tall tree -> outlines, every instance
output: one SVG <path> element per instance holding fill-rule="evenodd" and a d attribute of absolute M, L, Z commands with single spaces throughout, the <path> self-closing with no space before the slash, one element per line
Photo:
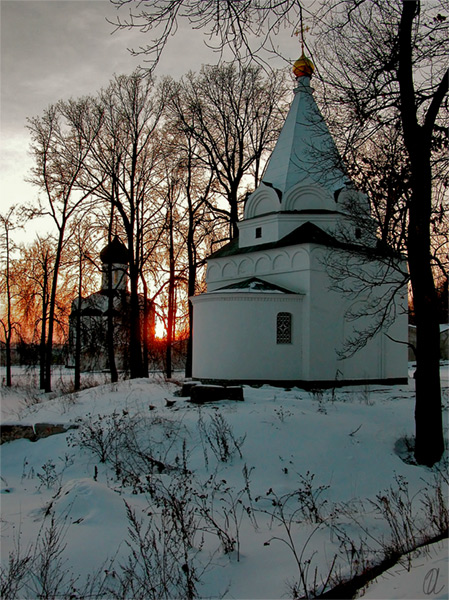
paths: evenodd
<path fill-rule="evenodd" d="M 47 335 L 50 294 L 50 285 L 55 256 L 56 241 L 51 235 L 43 236 L 38 236 L 30 245 L 21 245 L 18 259 L 15 264 L 15 278 L 21 282 L 18 291 L 14 307 L 21 325 L 21 338 L 26 343 L 37 344 L 38 350 L 40 373 L 40 388 L 45 390 L 45 344 Z"/>
<path fill-rule="evenodd" d="M 446 5 L 438 0 L 421 3 L 417 0 L 398 0 L 386 3 L 381 0 L 340 0 L 323 4 L 320 20 L 321 33 L 315 49 L 320 61 L 327 99 L 337 109 L 351 137 L 346 139 L 347 147 L 359 145 L 399 120 L 405 159 L 405 171 L 409 180 L 409 188 L 405 200 L 404 236 L 414 305 L 417 332 L 416 355 L 417 360 L 415 421 L 416 425 L 415 458 L 421 464 L 432 465 L 440 459 L 444 448 L 439 370 L 439 333 L 436 292 L 432 256 L 431 228 L 435 207 L 435 155 L 447 141 L 444 124 L 448 109 L 443 102 L 448 88 L 447 43 L 449 20 Z"/>
<path fill-rule="evenodd" d="M 168 132 L 164 129 L 164 137 L 166 144 L 161 151 L 161 162 L 159 170 L 161 175 L 161 179 L 155 193 L 155 200 L 161 205 L 164 219 L 160 232 L 158 247 L 154 249 L 153 255 L 150 262 L 153 267 L 153 282 L 157 290 L 155 297 L 159 299 L 161 305 L 160 315 L 165 323 L 166 334 L 165 371 L 168 378 L 172 376 L 173 365 L 172 356 L 172 349 L 176 333 L 176 292 L 180 282 L 179 269 L 180 257 L 185 254 L 185 243 L 179 235 L 180 222 L 182 217 L 182 185 L 183 171 L 181 163 L 179 150 L 170 138 Z"/>
<path fill-rule="evenodd" d="M 214 172 L 197 168 L 196 151 L 197 142 L 189 132 L 185 132 L 185 142 L 183 146 L 183 160 L 182 164 L 183 170 L 182 182 L 186 205 L 185 216 L 182 220 L 186 222 L 185 240 L 187 253 L 187 294 L 189 298 L 195 295 L 197 291 L 197 275 L 200 265 L 204 263 L 204 241 L 212 232 L 214 219 L 210 209 L 211 205 L 210 197 L 213 190 Z M 193 347 L 193 306 L 189 301 L 188 308 L 188 336 L 185 372 L 186 377 L 192 377 Z M 203 246 L 203 257 L 199 250 Z"/>
<path fill-rule="evenodd" d="M 273 73 L 269 79 L 265 77 L 261 68 L 249 66 L 223 65 L 216 67 L 203 67 L 199 74 L 189 73 L 175 88 L 169 107 L 177 120 L 179 129 L 198 143 L 196 159 L 213 174 L 218 185 L 217 190 L 226 202 L 225 206 L 215 207 L 215 211 L 223 215 L 229 221 L 230 237 L 238 236 L 237 223 L 240 217 L 240 208 L 247 191 L 255 188 L 260 180 L 264 160 L 276 141 L 281 126 L 286 95 L 285 84 L 281 73 Z"/>
<path fill-rule="evenodd" d="M 101 121 L 91 122 L 92 126 L 87 135 L 85 130 L 82 135 L 80 129 L 75 125 L 84 122 L 84 114 L 89 108 L 89 100 L 83 99 L 54 105 L 45 110 L 43 116 L 29 119 L 28 127 L 32 139 L 31 150 L 35 163 L 30 179 L 43 193 L 46 199 L 46 206 L 41 205 L 40 200 L 37 207 L 31 207 L 29 211 L 30 216 L 48 216 L 52 219 L 57 232 L 57 242 L 55 260 L 52 271 L 52 275 L 46 343 L 45 372 L 45 391 L 51 391 L 51 372 L 58 278 L 66 232 L 68 222 L 82 204 L 91 194 L 92 190 L 79 194 L 77 188 L 83 170 L 84 162 L 98 133 Z"/>
<path fill-rule="evenodd" d="M 83 331 L 82 324 L 81 305 L 82 299 L 92 291 L 93 284 L 93 280 L 98 272 L 97 267 L 93 258 L 95 250 L 95 244 L 96 240 L 94 224 L 89 213 L 87 216 L 83 216 L 80 220 L 75 221 L 70 224 L 71 235 L 68 238 L 67 252 L 71 257 L 68 266 L 76 275 L 76 295 L 75 304 L 76 308 L 75 315 L 75 328 L 73 332 L 75 336 L 74 359 L 74 387 L 75 391 L 80 389 L 81 385 L 81 360 Z"/>
<path fill-rule="evenodd" d="M 6 301 L 6 315 L 0 315 L 0 323 L 3 330 L 5 342 L 6 364 L 6 385 L 11 388 L 12 382 L 11 370 L 12 364 L 12 341 L 15 325 L 13 321 L 12 308 L 12 283 L 11 271 L 12 253 L 14 249 L 14 245 L 11 234 L 17 226 L 14 219 L 14 214 L 15 208 L 11 207 L 5 214 L 0 214 L 0 257 L 4 265 L 4 269 L 0 285 L 0 290 Z"/>
<path fill-rule="evenodd" d="M 166 208 L 167 218 L 170 214 L 169 203 L 175 208 L 176 218 L 166 219 L 166 223 L 171 222 L 172 228 L 176 233 L 176 250 L 173 254 L 176 270 L 177 292 L 187 292 L 187 298 L 197 293 L 197 272 L 205 262 L 205 256 L 210 247 L 205 241 L 212 238 L 212 231 L 220 238 L 219 230 L 223 226 L 214 216 L 215 201 L 213 197 L 215 177 L 214 173 L 205 167 L 203 162 L 198 159 L 201 148 L 199 143 L 189 131 L 175 117 L 174 121 L 169 119 L 164 128 L 164 160 L 165 176 L 161 188 L 160 200 Z M 191 305 L 186 298 L 188 336 L 185 375 L 190 378 L 192 372 L 192 337 L 193 313 Z M 167 241 L 166 230 L 161 242 Z"/>
<path fill-rule="evenodd" d="M 128 76 L 116 76 L 108 87 L 95 100 L 98 112 L 102 115 L 102 128 L 85 164 L 87 174 L 85 184 L 88 190 L 95 185 L 97 197 L 113 207 L 115 216 L 119 218 L 126 236 L 129 255 L 130 309 L 130 373 L 132 378 L 144 376 L 145 372 L 142 349 L 142 312 L 139 297 L 139 284 L 142 274 L 143 241 L 146 229 L 151 227 L 161 209 L 150 201 L 155 184 L 155 165 L 159 158 L 157 129 L 162 113 L 162 97 L 154 93 L 152 81 L 137 73 Z"/>

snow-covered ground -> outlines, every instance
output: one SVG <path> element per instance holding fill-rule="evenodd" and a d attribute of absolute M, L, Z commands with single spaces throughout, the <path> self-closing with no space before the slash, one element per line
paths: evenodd
<path fill-rule="evenodd" d="M 9 556 L 34 556 L 28 566 L 32 573 L 18 597 L 36 598 L 43 572 L 37 558 L 49 550 L 50 531 L 60 535 L 58 550 L 47 570 L 54 584 L 64 572 L 60 587 L 68 598 L 71 579 L 79 591 L 88 576 L 95 580 L 95 591 L 102 585 L 105 599 L 120 593 L 120 580 L 124 582 L 128 558 L 135 577 L 148 564 L 155 579 L 154 588 L 139 597 L 178 596 L 197 595 L 202 598 L 275 599 L 304 593 L 304 588 L 320 590 L 331 572 L 328 584 L 360 572 L 383 559 L 387 545 L 402 549 L 436 532 L 435 520 L 443 518 L 442 500 L 447 501 L 447 456 L 433 469 L 410 464 L 406 441 L 414 434 L 413 378 L 403 386 L 364 386 L 312 392 L 266 386 L 244 388 L 244 402 L 220 401 L 199 407 L 176 395 L 179 386 L 160 377 L 104 384 L 72 394 L 46 396 L 33 389 L 34 374 L 21 377 L 21 387 L 2 388 L 2 423 L 77 425 L 75 429 L 33 442 L 21 439 L 1 445 L 1 558 L 5 566 Z M 358 594 L 366 598 L 448 598 L 447 539 L 410 555 Z M 448 364 L 442 366 L 444 416 L 446 431 L 449 400 Z"/>

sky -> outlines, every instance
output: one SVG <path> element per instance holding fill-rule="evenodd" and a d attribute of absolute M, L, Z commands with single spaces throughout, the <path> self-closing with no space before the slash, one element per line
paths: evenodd
<path fill-rule="evenodd" d="M 133 57 L 128 49 L 145 45 L 145 35 L 136 30 L 123 30 L 113 33 L 114 28 L 106 19 L 115 20 L 117 9 L 107 0 L 0 0 L 1 38 L 1 87 L 0 212 L 4 212 L 10 205 L 28 203 L 38 197 L 36 188 L 25 182 L 33 163 L 28 151 L 30 134 L 26 128 L 27 118 L 42 115 L 44 109 L 61 99 L 91 94 L 106 86 L 114 74 L 129 74 L 143 62 L 142 57 Z M 183 24 L 166 47 L 156 75 L 171 75 L 177 79 L 190 70 L 199 70 L 203 63 L 215 63 L 217 57 L 203 44 L 203 33 Z M 300 49 L 297 39 L 292 36 L 292 32 L 284 31 L 282 37 L 283 50 L 299 56 Z"/>

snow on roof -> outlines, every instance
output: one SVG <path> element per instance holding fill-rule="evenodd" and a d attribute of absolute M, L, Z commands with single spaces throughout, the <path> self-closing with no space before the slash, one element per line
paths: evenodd
<path fill-rule="evenodd" d="M 281 287 L 261 279 L 253 277 L 217 289 L 208 293 L 217 293 L 227 292 L 231 293 L 235 292 L 256 293 L 267 293 L 290 294 L 295 294 L 291 290 Z"/>

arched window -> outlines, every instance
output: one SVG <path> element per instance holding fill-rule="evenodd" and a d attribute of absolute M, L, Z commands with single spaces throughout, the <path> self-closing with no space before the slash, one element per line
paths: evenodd
<path fill-rule="evenodd" d="M 292 314 L 287 312 L 281 312 L 277 314 L 276 331 L 276 344 L 292 344 Z"/>

